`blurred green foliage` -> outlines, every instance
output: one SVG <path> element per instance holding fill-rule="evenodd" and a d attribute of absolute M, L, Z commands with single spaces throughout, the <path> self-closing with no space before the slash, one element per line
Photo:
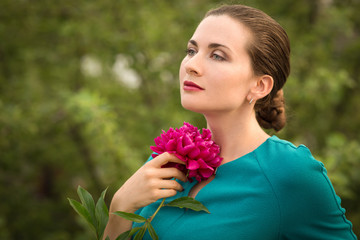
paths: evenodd
<path fill-rule="evenodd" d="M 147 158 L 150 153 L 149 147 L 161 129 L 182 125 L 183 121 L 188 121 L 200 127 L 205 127 L 205 120 L 199 115 L 183 110 L 179 102 L 178 68 L 188 41 L 198 23 L 208 9 L 219 5 L 219 1 L 203 0 L 192 1 L 142 0 L 86 0 L 54 2 L 50 1 L 2 0 L 0 4 L 0 182 L 0 239 L 78 239 L 92 239 L 91 233 L 87 232 L 84 221 L 78 218 L 67 202 L 67 197 L 75 198 L 77 185 L 85 187 L 97 197 L 109 185 L 107 204 L 116 190 Z M 358 66 L 360 62 L 360 0 L 273 0 L 270 5 L 267 0 L 230 1 L 245 4 L 262 9 L 281 23 L 289 34 L 292 46 L 292 72 L 285 89 L 288 111 L 288 126 L 277 135 L 298 144 L 303 143 L 311 149 L 315 157 L 323 162 L 338 194 L 342 199 L 342 204 L 347 210 L 347 216 L 353 223 L 355 232 L 360 235 L 360 131 L 360 70 Z"/>

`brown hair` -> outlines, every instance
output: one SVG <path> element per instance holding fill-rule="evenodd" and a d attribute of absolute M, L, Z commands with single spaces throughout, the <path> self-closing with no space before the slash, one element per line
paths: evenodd
<path fill-rule="evenodd" d="M 264 74 L 272 76 L 274 83 L 272 91 L 268 95 L 261 99 L 257 100 L 254 108 L 256 113 L 257 120 L 262 127 L 268 129 L 272 128 L 278 131 L 282 129 L 286 123 L 284 98 L 282 88 L 290 72 L 290 45 L 288 37 L 284 29 L 273 19 L 262 11 L 248 6 L 240 5 L 224 5 L 218 8 L 213 9 L 206 13 L 205 17 L 212 16 L 227 15 L 238 21 L 248 28 L 251 32 L 253 37 L 249 42 L 247 47 L 247 51 L 250 57 L 255 75 L 259 76 Z"/>

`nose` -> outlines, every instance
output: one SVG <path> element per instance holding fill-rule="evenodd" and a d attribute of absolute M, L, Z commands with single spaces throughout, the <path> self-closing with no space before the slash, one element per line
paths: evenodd
<path fill-rule="evenodd" d="M 184 65 L 187 74 L 192 75 L 198 76 L 202 75 L 203 70 L 202 68 L 201 57 L 199 53 L 197 53 L 197 54 L 193 56 L 186 61 L 185 66 Z"/>

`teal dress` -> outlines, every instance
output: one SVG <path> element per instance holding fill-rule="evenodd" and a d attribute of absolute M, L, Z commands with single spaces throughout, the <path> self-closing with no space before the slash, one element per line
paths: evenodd
<path fill-rule="evenodd" d="M 237 159 L 222 165 L 218 168 L 215 178 L 198 192 L 195 198 L 204 204 L 211 213 L 199 212 L 177 208 L 162 207 L 152 222 L 160 240 L 234 240 L 265 240 L 276 239 L 309 240 L 318 239 L 324 240 L 357 239 L 352 230 L 352 224 L 345 218 L 345 211 L 340 205 L 340 198 L 336 195 L 322 163 L 314 159 L 309 150 L 303 145 L 296 147 L 288 142 L 272 136 L 255 150 Z M 137 213 L 147 218 L 155 212 L 162 199 L 156 202 L 138 210 Z M 166 203 L 178 197 L 187 196 L 197 181 L 183 183 L 179 181 L 184 186 L 184 191 L 171 198 L 166 199 Z M 144 239 L 151 239 L 147 232 Z M 134 227 L 142 225 L 134 223 Z"/>

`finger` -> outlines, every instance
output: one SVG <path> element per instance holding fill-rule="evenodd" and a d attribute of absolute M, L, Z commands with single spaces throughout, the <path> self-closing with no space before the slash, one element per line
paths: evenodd
<path fill-rule="evenodd" d="M 175 155 L 166 152 L 164 153 L 163 153 L 158 156 L 151 161 L 147 162 L 153 166 L 161 168 L 160 167 L 170 162 L 178 163 L 180 164 L 184 164 L 185 166 L 185 162 L 184 162 L 175 156 Z"/>
<path fill-rule="evenodd" d="M 176 168 L 161 168 L 163 169 L 159 169 L 157 176 L 160 178 L 164 179 L 168 179 L 175 178 L 180 180 L 184 182 L 188 181 L 187 180 L 186 175 L 182 172 Z"/>
<path fill-rule="evenodd" d="M 161 185 L 161 189 L 173 189 L 177 191 L 182 192 L 184 190 L 180 183 L 176 182 L 178 181 L 172 180 L 162 180 L 160 184 Z"/>
<path fill-rule="evenodd" d="M 159 189 L 157 192 L 158 199 L 162 198 L 166 198 L 174 196 L 177 194 L 177 191 L 173 189 Z"/>

